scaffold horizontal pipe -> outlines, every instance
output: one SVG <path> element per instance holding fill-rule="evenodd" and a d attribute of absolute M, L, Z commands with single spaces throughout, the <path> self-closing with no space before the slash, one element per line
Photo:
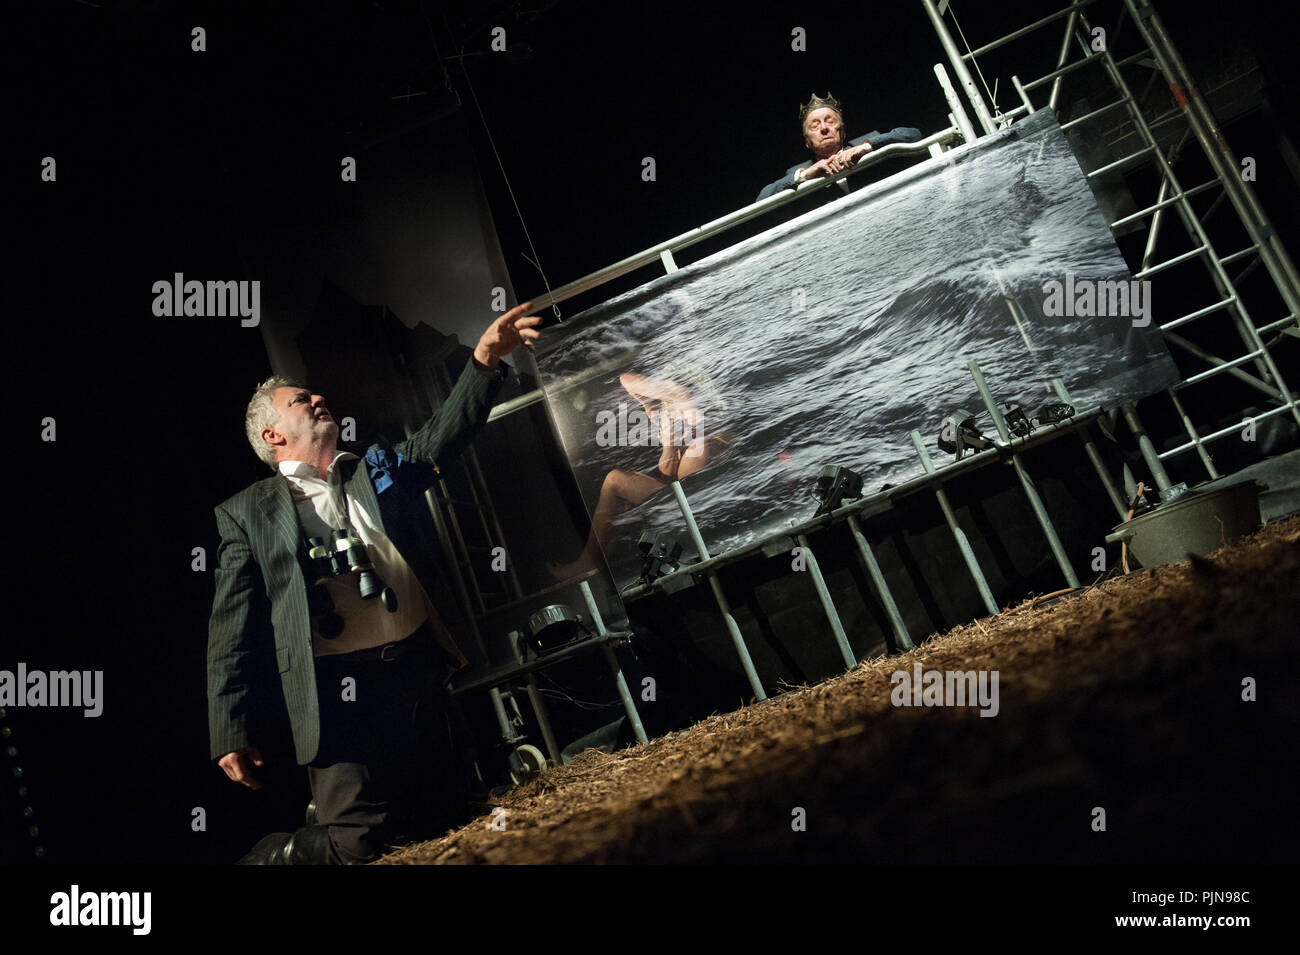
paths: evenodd
<path fill-rule="evenodd" d="M 1069 6 L 1002 37 L 996 39 L 962 56 L 963 59 L 972 59 L 989 52 L 1065 17 L 1084 9 L 1097 0 L 1079 0 Z"/>
<path fill-rule="evenodd" d="M 1165 331 L 1179 327 L 1197 319 L 1231 306 L 1237 303 L 1238 299 L 1236 295 L 1230 295 L 1229 297 L 1213 304 L 1173 320 L 1160 326 L 1161 330 Z"/>
<path fill-rule="evenodd" d="M 1210 434 L 1199 436 L 1199 443 L 1204 444 L 1229 435 L 1239 434 L 1245 422 L 1245 418 L 1240 422 L 1234 423 Z M 1291 401 L 1251 417 L 1256 422 L 1288 412 L 1298 405 L 1295 401 Z M 1189 441 L 1183 444 L 1162 452 L 1158 455 L 1161 460 L 1166 460 L 1196 448 L 1198 443 L 1194 441 Z"/>
<path fill-rule="evenodd" d="M 1173 196 L 1159 201 L 1144 209 L 1126 216 L 1109 224 L 1112 230 L 1142 218 L 1182 200 L 1193 196 L 1212 188 L 1221 187 L 1221 183 L 1215 179 L 1186 191 L 1182 191 Z"/>
<path fill-rule="evenodd" d="M 1140 279 L 1145 278 L 1197 257 L 1208 251 L 1208 245 L 1202 244 L 1186 252 L 1152 266 L 1146 268 L 1135 274 L 1134 278 Z"/>
<path fill-rule="evenodd" d="M 1259 349 L 1234 359 L 1226 361 L 1215 367 L 1185 378 L 1174 386 L 1174 390 L 1179 391 L 1205 380 L 1217 376 L 1256 358 L 1263 354 L 1263 349 Z"/>

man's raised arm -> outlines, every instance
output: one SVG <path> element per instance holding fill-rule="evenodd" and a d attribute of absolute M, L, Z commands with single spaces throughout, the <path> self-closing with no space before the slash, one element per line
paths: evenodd
<path fill-rule="evenodd" d="M 474 355 L 441 408 L 412 435 L 395 445 L 395 449 L 406 458 L 443 466 L 454 460 L 472 441 L 486 421 L 489 409 L 504 380 L 504 375 L 498 371 L 499 359 L 509 354 L 522 344 L 530 348 L 540 335 L 536 328 L 542 321 L 541 316 L 526 316 L 532 305 L 531 301 L 508 311 L 494 321 L 483 334 L 474 349 Z"/>

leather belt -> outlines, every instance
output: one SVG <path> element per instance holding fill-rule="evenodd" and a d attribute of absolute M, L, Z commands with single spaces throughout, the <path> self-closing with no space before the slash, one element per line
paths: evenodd
<path fill-rule="evenodd" d="M 318 659 L 331 659 L 346 660 L 350 662 L 395 662 L 414 652 L 433 653 L 436 647 L 431 630 L 426 622 L 408 637 L 401 640 L 344 654 L 327 656 Z"/>

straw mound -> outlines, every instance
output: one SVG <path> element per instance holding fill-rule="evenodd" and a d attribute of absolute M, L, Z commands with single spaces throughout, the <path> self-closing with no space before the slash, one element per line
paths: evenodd
<path fill-rule="evenodd" d="M 934 637 L 905 655 L 873 659 L 832 680 L 709 718 L 692 727 L 610 755 L 592 750 L 501 797 L 496 827 L 487 816 L 439 839 L 398 849 L 376 864 L 488 863 L 859 862 L 1278 862 L 1295 858 L 1297 843 L 1288 794 L 1300 715 L 1295 685 L 1300 607 L 1300 516 L 1261 529 L 1203 558 L 1108 579 L 1063 599 L 1036 599 Z M 998 671 L 999 713 L 981 719 L 978 707 L 895 707 L 889 675 L 918 663 L 926 670 Z M 1242 701 L 1244 678 L 1257 681 L 1257 702 Z M 1105 831 L 1094 830 L 1097 807 L 1105 811 Z"/>

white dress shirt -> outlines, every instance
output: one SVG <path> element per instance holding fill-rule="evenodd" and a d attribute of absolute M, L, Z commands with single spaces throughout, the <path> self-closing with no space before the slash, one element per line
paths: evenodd
<path fill-rule="evenodd" d="M 333 529 L 345 527 L 344 502 L 353 528 L 364 543 L 376 573 L 397 596 L 397 612 L 390 613 L 379 598 L 361 599 L 357 573 L 326 579 L 325 585 L 344 624 L 341 635 L 332 640 L 322 637 L 317 630 L 318 621 L 313 620 L 312 640 L 314 656 L 342 654 L 407 638 L 428 619 L 428 599 L 415 573 L 374 519 L 354 497 L 345 493 L 338 466 L 340 462 L 358 457 L 350 452 L 337 452 L 324 479 L 315 466 L 299 461 L 280 461 L 278 467 L 288 482 L 301 526 L 309 537 L 318 537 L 330 543 Z M 316 580 L 308 579 L 308 586 L 317 586 Z"/>

